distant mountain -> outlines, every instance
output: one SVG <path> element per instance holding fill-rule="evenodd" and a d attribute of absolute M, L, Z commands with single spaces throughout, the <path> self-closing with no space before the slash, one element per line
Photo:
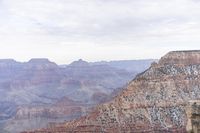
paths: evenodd
<path fill-rule="evenodd" d="M 32 59 L 26 63 L 25 64 L 24 66 L 29 69 L 31 68 L 34 69 L 34 68 L 37 69 L 56 69 L 58 67 L 56 63 L 52 62 L 45 58 L 35 58 L 33 59 Z"/>
<path fill-rule="evenodd" d="M 50 122 L 59 122 L 64 120 L 68 120 L 82 116 L 89 112 L 91 108 L 100 103 L 107 101 L 116 94 L 112 91 L 120 92 L 120 88 L 127 84 L 135 75 L 145 70 L 144 68 L 150 65 L 153 60 L 147 60 L 142 63 L 135 63 L 138 61 L 133 61 L 131 68 L 128 68 L 127 64 L 131 64 L 132 61 L 118 61 L 102 63 L 102 62 L 91 63 L 81 60 L 75 61 L 68 65 L 60 66 L 55 63 L 50 61 L 47 59 L 40 59 L 36 58 L 26 62 L 20 62 L 10 59 L 0 60 L 0 103 L 6 103 L 0 106 L 0 120 L 4 120 L 3 125 L 4 131 L 13 132 L 21 131 L 25 129 L 31 129 L 44 126 Z M 63 104 L 65 100 L 69 104 Z M 140 64 L 140 69 L 138 69 L 138 64 Z M 73 115 L 75 111 L 77 115 Z"/>
<path fill-rule="evenodd" d="M 68 66 L 75 67 L 86 67 L 90 65 L 89 62 L 87 62 L 81 59 L 77 60 L 79 61 L 75 61 L 68 65 Z"/>
<path fill-rule="evenodd" d="M 128 60 L 112 61 L 108 61 L 110 62 L 104 61 L 91 63 L 91 64 L 100 65 L 104 64 L 105 66 L 105 64 L 115 68 L 121 69 L 125 70 L 129 72 L 133 72 L 138 73 L 136 72 L 141 72 L 147 69 L 152 62 L 156 62 L 159 60 L 151 59 L 144 59 L 142 60 Z"/>
<path fill-rule="evenodd" d="M 131 81 L 125 89 L 117 96 L 112 100 L 96 107 L 93 112 L 88 115 L 72 121 L 53 125 L 49 128 L 38 130 L 30 133 L 41 133 L 39 132 L 47 133 L 52 131 L 69 132 L 107 132 L 111 133 L 134 132 L 145 132 L 152 133 L 150 132 L 167 133 L 186 133 L 186 126 L 188 119 L 188 117 L 192 118 L 192 122 L 196 127 L 191 127 L 195 132 L 199 132 L 198 128 L 199 126 L 199 107 L 195 101 L 192 107 L 197 109 L 192 111 L 194 118 L 193 118 L 186 113 L 188 109 L 187 106 L 190 101 L 200 100 L 200 51 L 174 51 L 170 52 L 160 59 L 158 63 L 154 63 L 147 70 L 142 73 L 138 74 L 135 79 Z"/>

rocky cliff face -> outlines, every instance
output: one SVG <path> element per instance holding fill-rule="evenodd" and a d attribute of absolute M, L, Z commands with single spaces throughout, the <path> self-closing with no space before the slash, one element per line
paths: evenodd
<path fill-rule="evenodd" d="M 188 118 L 187 124 L 186 128 L 188 133 L 199 133 L 200 131 L 200 100 L 191 100 L 193 101 L 189 101 L 189 103 L 186 109 L 187 118 Z"/>
<path fill-rule="evenodd" d="M 147 70 L 139 75 L 117 96 L 111 101 L 105 104 L 98 106 L 93 113 L 77 120 L 65 123 L 57 124 L 50 128 L 46 129 L 42 129 L 34 132 L 35 133 L 42 131 L 45 132 L 54 132 L 58 131 L 69 132 L 73 131 L 76 132 L 114 132 L 112 133 L 122 132 L 186 132 L 187 117 L 186 114 L 186 106 L 189 100 L 193 100 L 200 99 L 200 51 L 177 51 L 173 52 L 169 52 L 166 56 L 162 57 L 158 64 L 154 62 L 151 67 Z"/>
<path fill-rule="evenodd" d="M 200 57 L 199 55 L 200 51 L 196 50 L 192 50 L 194 51 L 175 51 L 169 52 L 166 56 L 162 57 L 160 61 L 159 62 L 160 65 L 170 64 L 174 65 L 173 64 L 185 65 L 196 64 L 200 64 Z"/>

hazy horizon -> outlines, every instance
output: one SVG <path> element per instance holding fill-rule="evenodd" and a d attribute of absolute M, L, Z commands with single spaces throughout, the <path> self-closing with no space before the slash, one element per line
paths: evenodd
<path fill-rule="evenodd" d="M 22 61 L 11 58 L 0 58 L 0 61 L 7 60 L 13 60 L 17 62 L 24 63 L 28 62 L 32 59 L 47 59 L 51 62 L 53 62 L 57 64 L 58 65 L 68 65 L 76 61 L 83 60 L 81 61 L 85 61 L 89 63 L 105 62 L 113 62 L 118 61 L 116 62 L 121 61 L 138 61 L 153 60 L 159 60 L 157 59 L 148 58 L 146 59 L 134 59 L 130 60 L 132 59 L 128 60 L 119 60 L 121 59 L 117 60 L 98 60 L 90 61 L 82 59 L 81 58 L 76 60 L 70 61 L 72 62 L 59 63 L 48 58 L 44 58 L 40 57 L 42 58 L 31 58 L 27 60 L 24 60 Z"/>
<path fill-rule="evenodd" d="M 49 1 L 45 0 L 0 0 L 0 58 L 12 58 L 18 61 L 27 61 L 31 58 L 47 58 L 59 64 L 64 64 L 69 63 L 75 60 L 81 59 L 92 62 L 104 60 L 108 61 L 113 60 L 125 60 L 146 59 L 150 58 L 154 59 L 158 59 L 169 51 L 180 50 L 187 50 L 200 49 L 200 40 L 199 36 L 200 26 L 200 7 L 200 2 L 197 0 L 146 0 L 88 0 L 53 0 Z"/>

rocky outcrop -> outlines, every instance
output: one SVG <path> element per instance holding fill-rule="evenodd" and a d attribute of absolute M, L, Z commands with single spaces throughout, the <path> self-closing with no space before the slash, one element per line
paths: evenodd
<path fill-rule="evenodd" d="M 52 128 L 42 129 L 31 133 L 48 132 L 52 133 L 57 131 L 64 132 L 112 132 L 110 133 L 133 132 L 186 132 L 186 125 L 188 119 L 186 113 L 186 108 L 188 101 L 193 100 L 200 99 L 200 51 L 175 51 L 167 54 L 166 56 L 162 57 L 158 64 L 153 62 L 152 66 L 144 72 L 140 74 L 117 96 L 111 101 L 102 105 L 98 106 L 91 114 L 76 120 L 66 123 L 58 124 Z"/>
<path fill-rule="evenodd" d="M 200 64 L 200 51 L 196 50 L 192 50 L 194 51 L 173 51 L 168 53 L 168 54 L 161 58 L 161 60 L 159 62 L 160 65 L 171 64 L 171 65 L 175 64 L 184 65 Z"/>
<path fill-rule="evenodd" d="M 200 131 L 200 100 L 191 100 L 193 101 L 189 101 L 189 103 L 186 109 L 187 118 L 188 118 L 187 124 L 186 128 L 188 133 L 199 133 Z"/>

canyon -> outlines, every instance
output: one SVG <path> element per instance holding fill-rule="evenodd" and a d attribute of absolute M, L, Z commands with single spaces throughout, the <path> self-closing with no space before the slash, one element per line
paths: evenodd
<path fill-rule="evenodd" d="M 151 62 L 156 60 L 142 60 L 102 62 L 88 62 L 81 60 L 75 61 L 68 65 L 59 65 L 44 58 L 36 58 L 26 62 L 18 62 L 12 59 L 1 59 L 0 64 L 0 132 L 7 133 L 17 133 L 26 130 L 31 130 L 46 127 L 51 123 L 56 123 L 70 120 L 84 116 L 92 111 L 94 106 L 109 101 L 122 90 L 123 86 L 139 73 L 143 71 L 150 66 Z"/>
<path fill-rule="evenodd" d="M 187 115 L 188 110 L 187 108 L 189 105 L 190 101 L 200 100 L 200 51 L 173 51 L 168 53 L 159 60 L 158 63 L 154 62 L 147 70 L 139 74 L 116 96 L 111 100 L 96 107 L 87 115 L 69 122 L 56 123 L 51 125 L 47 128 L 43 128 L 32 131 L 27 131 L 23 133 L 57 133 L 64 132 L 62 133 L 75 132 L 105 132 L 111 133 L 134 132 L 167 132 L 182 133 L 187 132 L 186 126 L 188 125 L 188 121 L 190 121 L 191 117 Z M 199 103 L 192 107 L 198 111 Z M 195 120 L 198 120 L 199 116 L 195 117 Z M 200 129 L 195 127 L 195 131 Z M 199 115 L 199 112 L 193 114 Z"/>

